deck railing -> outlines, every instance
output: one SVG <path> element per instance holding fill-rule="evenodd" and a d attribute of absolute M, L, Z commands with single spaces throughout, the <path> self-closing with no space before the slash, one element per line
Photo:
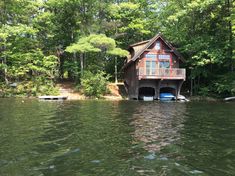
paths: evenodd
<path fill-rule="evenodd" d="M 186 73 L 185 69 L 175 68 L 165 68 L 153 69 L 149 69 L 139 68 L 138 73 L 139 79 L 185 79 L 186 75 Z"/>

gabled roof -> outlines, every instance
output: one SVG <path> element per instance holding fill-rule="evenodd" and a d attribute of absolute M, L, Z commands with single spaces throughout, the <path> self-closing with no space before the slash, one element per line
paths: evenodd
<path fill-rule="evenodd" d="M 157 40 L 160 38 L 167 46 L 171 49 L 170 52 L 173 52 L 178 58 L 184 62 L 184 60 L 181 54 L 177 51 L 176 50 L 173 46 L 162 37 L 161 33 L 159 33 L 150 40 L 148 40 L 141 42 L 136 43 L 129 46 L 129 47 L 133 47 L 139 45 L 147 43 L 143 48 L 136 53 L 135 54 L 131 59 L 131 60 L 124 65 L 124 69 L 126 67 L 137 60 L 144 52 L 147 49 Z"/>

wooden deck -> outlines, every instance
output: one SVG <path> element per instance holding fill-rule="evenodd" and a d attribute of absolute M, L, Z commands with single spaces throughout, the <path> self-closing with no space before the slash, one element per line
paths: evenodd
<path fill-rule="evenodd" d="M 65 100 L 69 97 L 65 96 L 39 96 L 38 98 L 41 100 Z"/>
<path fill-rule="evenodd" d="M 174 80 L 178 80 L 180 79 L 185 80 L 186 76 L 186 70 L 184 69 L 174 68 L 164 69 L 166 68 L 152 69 L 147 70 L 142 67 L 143 68 L 139 68 L 138 73 L 139 80 L 144 79 L 163 79 Z"/>

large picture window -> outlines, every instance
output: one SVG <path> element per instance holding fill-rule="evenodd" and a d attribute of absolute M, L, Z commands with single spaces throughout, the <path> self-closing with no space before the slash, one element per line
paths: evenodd
<path fill-rule="evenodd" d="M 160 61 L 159 63 L 159 67 L 162 68 L 170 68 L 170 64 L 169 61 Z"/>
<path fill-rule="evenodd" d="M 155 75 L 157 66 L 157 55 L 155 54 L 146 54 L 145 58 L 146 58 L 145 66 L 146 68 L 146 75 Z"/>
<path fill-rule="evenodd" d="M 155 60 L 146 60 L 146 75 L 155 75 L 156 73 L 156 67 L 157 65 Z"/>
<path fill-rule="evenodd" d="M 160 54 L 162 55 L 158 55 L 159 64 L 159 68 L 170 68 L 170 55 L 164 54 Z"/>

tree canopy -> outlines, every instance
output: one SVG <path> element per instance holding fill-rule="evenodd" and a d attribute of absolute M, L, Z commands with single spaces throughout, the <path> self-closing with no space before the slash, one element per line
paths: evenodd
<path fill-rule="evenodd" d="M 115 67 L 114 69 L 115 61 L 112 57 L 118 57 L 117 62 L 117 67 L 119 71 L 119 77 L 121 80 L 121 71 L 125 58 L 128 53 L 125 50 L 130 44 L 152 38 L 157 32 L 161 32 L 182 54 L 186 61 L 185 66 L 188 70 L 188 78 L 193 80 L 195 94 L 212 94 L 229 95 L 234 94 L 234 84 L 235 76 L 234 72 L 235 62 L 235 2 L 231 0 L 186 0 L 182 1 L 174 0 L 169 1 L 163 0 L 156 1 L 154 0 L 134 0 L 130 1 L 122 0 L 112 0 L 108 1 L 100 0 L 49 0 L 45 1 L 39 0 L 1 0 L 0 5 L 0 81 L 2 86 L 5 86 L 12 82 L 37 82 L 39 90 L 45 81 L 53 84 L 56 80 L 61 79 L 79 80 L 81 69 L 84 68 L 88 71 L 97 72 L 103 71 L 107 74 L 114 75 Z M 114 79 L 113 75 L 110 79 Z"/>

